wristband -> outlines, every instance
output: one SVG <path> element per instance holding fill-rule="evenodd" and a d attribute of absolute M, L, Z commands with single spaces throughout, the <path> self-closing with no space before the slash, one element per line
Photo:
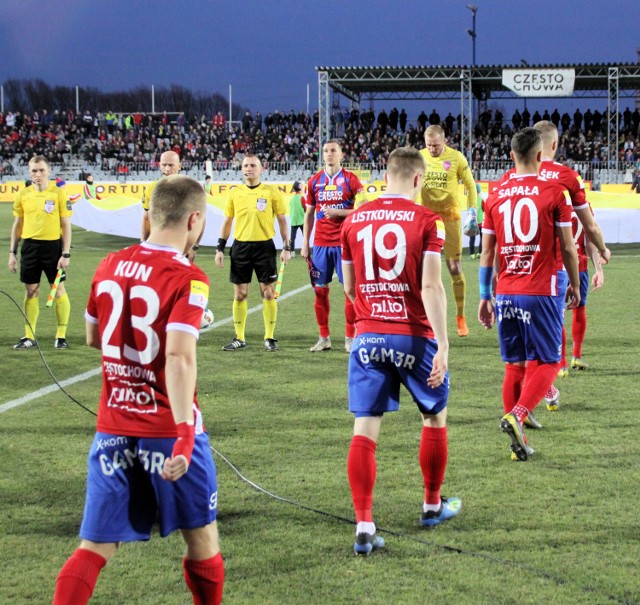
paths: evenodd
<path fill-rule="evenodd" d="M 285 244 L 283 247 L 283 251 L 291 252 L 291 246 L 289 244 Z"/>
<path fill-rule="evenodd" d="M 479 266 L 479 282 L 480 298 L 483 300 L 491 300 L 491 286 L 493 271 L 493 267 L 487 267 Z"/>
<path fill-rule="evenodd" d="M 194 245 L 193 247 L 192 245 L 192 250 L 195 251 L 196 251 L 200 248 L 199 247 L 198 245 Z"/>
<path fill-rule="evenodd" d="M 222 252 L 224 252 L 225 247 L 228 239 L 220 238 L 219 237 L 217 247 L 217 251 Z"/>
<path fill-rule="evenodd" d="M 64 258 L 68 258 L 67 259 L 71 257 L 71 254 L 67 252 L 64 252 L 60 255 Z"/>
<path fill-rule="evenodd" d="M 171 457 L 174 458 L 180 455 L 184 456 L 189 464 L 191 461 L 191 457 L 194 446 L 195 436 L 195 425 L 185 422 L 181 422 L 176 425 L 177 438 L 174 444 Z"/>
<path fill-rule="evenodd" d="M 13 250 L 10 250 L 9 254 L 10 252 L 10 254 L 17 255 L 17 249 Z"/>

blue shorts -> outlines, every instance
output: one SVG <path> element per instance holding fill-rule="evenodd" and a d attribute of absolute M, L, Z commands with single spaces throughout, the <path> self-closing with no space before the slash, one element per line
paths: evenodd
<path fill-rule="evenodd" d="M 435 415 L 443 410 L 447 404 L 449 389 L 449 376 L 448 371 L 442 385 L 433 389 L 426 384 L 432 370 L 433 358 L 437 350 L 437 341 L 422 337 L 403 335 L 389 335 L 373 333 L 365 333 L 355 336 L 349 360 L 348 381 L 349 409 L 356 417 L 379 416 L 386 412 L 397 411 L 399 407 L 400 384 L 405 386 L 422 413 Z"/>
<path fill-rule="evenodd" d="M 581 271 L 580 274 L 580 290 L 581 300 L 579 306 L 580 307 L 586 306 L 587 299 L 589 288 L 589 275 L 588 271 Z"/>
<path fill-rule="evenodd" d="M 80 537 L 95 542 L 109 543 L 148 540 L 153 523 L 158 522 L 161 536 L 165 537 L 177 529 L 194 529 L 205 526 L 217 519 L 217 483 L 215 466 L 206 432 L 196 435 L 190 466 L 186 474 L 175 482 L 165 480 L 160 477 L 165 458 L 171 456 L 175 438 L 128 437 L 97 432 L 89 452 L 86 499 Z"/>
<path fill-rule="evenodd" d="M 496 298 L 496 310 L 500 348 L 503 361 L 511 363 L 529 360 L 537 360 L 543 363 L 557 363 L 561 358 L 563 314 L 557 303 L 556 297 L 527 295 L 513 295 L 499 294 Z"/>
<path fill-rule="evenodd" d="M 312 269 L 314 277 L 314 281 L 316 285 L 325 285 L 331 283 L 334 271 L 337 275 L 339 282 L 343 284 L 341 246 L 314 246 L 312 256 Z"/>

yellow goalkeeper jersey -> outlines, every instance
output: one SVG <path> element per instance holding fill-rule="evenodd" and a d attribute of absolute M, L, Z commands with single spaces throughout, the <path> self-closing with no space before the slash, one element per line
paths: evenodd
<path fill-rule="evenodd" d="M 421 193 L 421 204 L 439 215 L 445 221 L 452 221 L 461 220 L 461 197 L 458 184 L 462 181 L 467 192 L 467 206 L 476 208 L 477 202 L 477 196 L 475 184 L 468 162 L 462 153 L 445 145 L 442 155 L 433 158 L 427 149 L 419 150 L 425 162 L 425 171 Z"/>

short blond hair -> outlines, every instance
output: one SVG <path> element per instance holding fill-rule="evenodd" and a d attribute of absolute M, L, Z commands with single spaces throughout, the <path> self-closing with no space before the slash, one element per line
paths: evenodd
<path fill-rule="evenodd" d="M 402 180 L 412 179 L 417 173 L 424 174 L 425 168 L 425 163 L 422 154 L 416 149 L 412 147 L 400 147 L 392 151 L 388 158 L 387 167 L 387 174 L 392 177 Z"/>
<path fill-rule="evenodd" d="M 207 205 L 205 192 L 199 182 L 189 177 L 182 175 L 170 175 L 159 180 L 153 190 L 150 201 L 149 218 L 151 224 L 156 227 L 162 229 L 167 227 L 179 225 L 192 213 L 196 211 L 204 214 Z"/>
<path fill-rule="evenodd" d="M 546 120 L 540 120 L 533 125 L 533 128 L 539 132 L 540 132 L 544 146 L 548 146 L 558 139 L 558 129 L 554 123 L 550 121 Z"/>
<path fill-rule="evenodd" d="M 444 141 L 445 137 L 445 133 L 444 129 L 440 126 L 436 124 L 432 124 L 426 128 L 424 135 L 425 137 L 430 136 L 440 136 Z"/>
<path fill-rule="evenodd" d="M 41 155 L 35 155 L 30 159 L 28 163 L 29 165 L 37 163 L 44 163 L 50 171 L 51 167 L 50 163 L 47 158 Z"/>

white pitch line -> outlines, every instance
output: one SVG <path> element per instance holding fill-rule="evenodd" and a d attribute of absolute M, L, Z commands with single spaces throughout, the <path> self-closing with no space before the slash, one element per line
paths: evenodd
<path fill-rule="evenodd" d="M 37 390 L 21 397 L 0 405 L 0 414 L 44 396 L 51 394 L 59 389 L 58 385 L 54 384 Z M 101 373 L 101 368 L 96 368 L 77 375 L 60 382 L 61 387 L 66 387 L 91 378 Z M 295 295 L 310 288 L 310 285 L 306 285 L 281 295 L 277 300 L 280 301 Z M 234 317 L 229 317 L 213 323 L 211 327 L 215 328 L 232 322 Z M 262 304 L 253 307 L 248 310 L 248 315 L 256 312 L 262 310 Z"/>

